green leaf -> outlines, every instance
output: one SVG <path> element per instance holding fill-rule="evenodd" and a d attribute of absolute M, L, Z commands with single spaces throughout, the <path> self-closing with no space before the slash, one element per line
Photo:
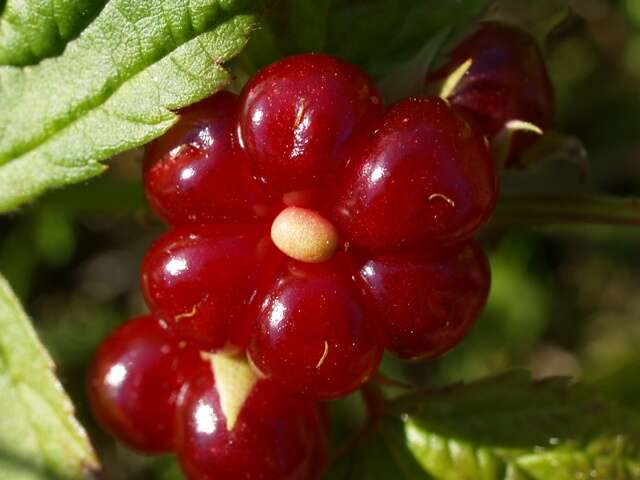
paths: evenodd
<path fill-rule="evenodd" d="M 590 169 L 588 154 L 584 145 L 579 138 L 569 135 L 554 131 L 546 131 L 542 137 L 528 150 L 517 160 L 517 167 L 522 168 L 527 168 L 544 161 L 548 162 L 555 161 L 567 161 L 572 163 L 579 167 L 582 178 L 586 178 L 589 173 Z"/>
<path fill-rule="evenodd" d="M 178 119 L 172 111 L 205 97 L 229 83 L 231 77 L 222 64 L 238 53 L 246 43 L 254 23 L 252 15 L 237 14 L 239 0 L 144 0 L 133 2 L 126 0 L 111 0 L 78 38 L 67 44 L 63 54 L 30 67 L 0 67 L 0 170 L 0 212 L 10 210 L 48 189 L 84 180 L 105 171 L 101 161 L 119 152 L 139 146 L 162 134 Z"/>
<path fill-rule="evenodd" d="M 322 480 L 350 480 L 354 479 L 363 480 L 429 480 L 433 478 L 423 470 L 413 457 L 405 442 L 401 422 L 396 418 L 386 417 L 374 426 L 372 430 L 366 431 L 355 448 L 344 453 L 335 464 L 331 466 Z"/>
<path fill-rule="evenodd" d="M 104 5 L 107 0 L 7 0 L 0 17 L 0 65 L 10 65 L 21 66 L 38 63 L 41 59 L 60 54 L 66 43 L 77 35 L 95 16 Z"/>
<path fill-rule="evenodd" d="M 290 23 L 293 36 L 297 43 L 297 48 L 301 51 L 322 51 L 325 45 L 329 18 L 332 9 L 337 0 L 294 0 L 290 2 Z"/>
<path fill-rule="evenodd" d="M 514 23 L 524 28 L 537 37 L 540 42 L 544 42 L 550 31 L 575 14 L 570 4 L 565 0 L 539 0 L 532 2 L 529 0 L 501 0 L 496 2 L 489 16 L 492 19 L 506 19 L 509 23 Z"/>
<path fill-rule="evenodd" d="M 438 0 L 369 0 L 365 1 L 343 0 L 264 0 L 263 27 L 251 41 L 247 50 L 242 56 L 243 62 L 249 72 L 275 60 L 279 56 L 312 51 L 319 51 L 340 57 L 360 66 L 377 79 L 386 77 L 390 70 L 397 70 L 413 59 L 420 60 L 421 54 L 431 57 L 429 43 L 446 28 L 451 31 L 465 28 L 471 20 L 480 16 L 491 0 L 458 0 L 454 2 L 445 2 Z"/>
<path fill-rule="evenodd" d="M 573 480 L 582 478 L 614 480 L 640 480 L 640 416 L 604 399 L 586 387 L 571 383 L 562 377 L 533 382 L 525 372 L 516 372 L 465 385 L 456 386 L 436 393 L 411 395 L 394 404 L 395 411 L 402 414 L 409 447 L 421 465 L 437 479 L 450 480 L 480 479 L 485 480 Z"/>
<path fill-rule="evenodd" d="M 97 460 L 85 433 L 73 415 L 73 407 L 54 374 L 51 360 L 39 341 L 32 326 L 6 281 L 0 276 L 0 393 L 0 477 L 4 480 L 71 480 L 88 478 L 90 471 L 97 469 Z"/>
<path fill-rule="evenodd" d="M 429 38 L 429 40 L 416 55 L 407 61 L 394 66 L 390 71 L 383 75 L 379 82 L 379 87 L 384 97 L 387 102 L 394 102 L 413 95 L 418 95 L 424 91 L 424 80 L 427 73 L 432 67 L 437 56 L 440 52 L 450 32 L 450 28 L 444 28 Z"/>
<path fill-rule="evenodd" d="M 326 50 L 358 64 L 377 77 L 386 75 L 390 68 L 413 57 L 430 41 L 431 37 L 440 33 L 445 26 L 452 29 L 465 28 L 467 23 L 480 16 L 490 2 L 486 0 L 461 0 L 453 2 L 444 2 L 437 0 L 377 0 L 362 2 L 356 2 L 348 0 L 335 0 L 339 7 L 333 9 L 328 28 Z"/>

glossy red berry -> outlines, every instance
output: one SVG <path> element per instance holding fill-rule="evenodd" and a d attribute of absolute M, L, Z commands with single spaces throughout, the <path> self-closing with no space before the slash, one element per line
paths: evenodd
<path fill-rule="evenodd" d="M 486 302 L 490 285 L 490 272 L 487 260 L 482 250 L 478 245 L 471 243 L 457 252 L 435 257 L 424 254 L 391 254 L 374 257 L 363 265 L 359 273 L 359 280 L 366 290 L 368 299 L 376 313 L 384 346 L 393 354 L 404 359 L 431 359 L 443 354 L 459 343 L 477 319 Z"/>
<path fill-rule="evenodd" d="M 301 55 L 280 61 L 259 72 L 246 86 L 238 103 L 232 94 L 220 94 L 187 112 L 174 129 L 149 149 L 147 172 L 149 196 L 173 223 L 190 223 L 173 229 L 153 245 L 142 264 L 142 288 L 149 307 L 176 337 L 211 353 L 226 348 L 245 349 L 258 371 L 285 389 L 321 399 L 343 396 L 360 387 L 376 370 L 382 354 L 381 334 L 389 349 L 404 357 L 431 357 L 451 348 L 477 315 L 485 295 L 475 263 L 445 253 L 467 242 L 488 218 L 494 206 L 497 192 L 496 171 L 485 138 L 471 127 L 460 112 L 441 99 L 427 97 L 404 100 L 383 113 L 380 98 L 370 79 L 356 68 L 324 55 Z M 449 292 L 457 288 L 470 290 L 467 303 L 450 300 Z M 405 338 L 413 325 L 425 327 L 409 341 Z M 268 202 L 260 192 L 263 186 L 278 201 Z M 195 158 L 182 153 L 197 147 Z M 365 266 L 375 274 L 370 278 L 363 274 Z M 196 178 L 189 188 L 180 182 Z M 418 318 L 404 319 L 416 309 Z M 154 188 L 167 179 L 166 189 Z M 415 252 L 429 251 L 429 258 Z"/>
<path fill-rule="evenodd" d="M 363 384 L 377 368 L 381 357 L 381 349 L 375 337 L 374 325 L 363 308 L 361 299 L 352 279 L 353 274 L 347 255 L 337 253 L 332 260 L 319 264 L 312 264 L 289 260 L 285 262 L 260 303 L 252 338 L 248 351 L 251 360 L 260 371 L 294 391 L 301 392 L 319 398 L 336 398 L 351 392 Z"/>
<path fill-rule="evenodd" d="M 91 365 L 88 376 L 88 396 L 94 415 L 103 427 L 129 446 L 142 452 L 153 453 L 170 451 L 173 447 L 175 434 L 176 403 L 179 392 L 192 367 L 192 363 L 196 356 L 195 352 L 187 349 L 168 334 L 159 321 L 150 315 L 132 319 L 116 330 L 102 343 Z"/>
<path fill-rule="evenodd" d="M 392 250 L 459 243 L 471 237 L 488 219 L 496 202 L 497 184 L 495 167 L 484 139 L 443 100 L 435 97 L 421 97 L 402 101 L 390 108 L 367 144 L 350 159 L 350 165 L 340 185 L 333 216 L 350 244 L 375 251 Z"/>
<path fill-rule="evenodd" d="M 189 480 L 312 480 L 318 478 L 325 464 L 326 434 L 321 425 L 320 411 L 314 401 L 287 393 L 272 381 L 246 378 L 247 373 L 241 366 L 238 373 L 226 366 L 217 369 L 213 360 L 211 364 L 204 362 L 194 374 L 182 399 L 177 425 L 177 453 L 184 472 Z M 231 377 L 226 379 L 219 372 Z"/>
<path fill-rule="evenodd" d="M 439 84 L 470 59 L 471 64 L 447 97 L 453 105 L 470 115 L 490 139 L 496 138 L 510 120 L 521 120 L 535 125 L 544 131 L 551 126 L 554 110 L 554 95 L 542 54 L 534 38 L 519 28 L 495 21 L 481 23 L 476 31 L 454 48 L 444 66 L 427 75 L 427 84 Z M 539 138 L 539 134 L 521 131 L 515 134 L 512 140 L 507 165 L 516 163 L 519 155 L 528 148 Z"/>
<path fill-rule="evenodd" d="M 273 258 L 279 255 L 268 237 L 268 225 L 256 224 L 239 224 L 231 225 L 216 224 L 212 225 L 180 227 L 172 229 L 157 240 L 148 251 L 142 263 L 142 288 L 146 301 L 154 314 L 165 321 L 170 331 L 203 349 L 217 349 L 234 344 L 234 332 L 242 330 L 247 305 L 254 294 L 260 273 Z"/>
<path fill-rule="evenodd" d="M 236 136 L 236 115 L 238 100 L 234 94 L 223 91 L 180 112 L 180 120 L 168 132 L 148 146 L 145 157 L 144 181 L 147 198 L 157 213 L 169 223 L 175 225 L 208 222 L 239 222 L 269 216 L 270 202 L 252 177 L 249 164 L 243 151 L 239 147 Z"/>
<path fill-rule="evenodd" d="M 382 112 L 382 101 L 375 85 L 368 76 L 353 66 L 335 58 L 319 54 L 306 54 L 286 58 L 259 71 L 245 86 L 241 95 L 239 130 L 241 142 L 252 161 L 259 179 L 271 190 L 279 194 L 319 187 L 319 182 L 333 180 L 332 175 L 344 162 L 343 154 L 345 146 L 352 135 Z"/>

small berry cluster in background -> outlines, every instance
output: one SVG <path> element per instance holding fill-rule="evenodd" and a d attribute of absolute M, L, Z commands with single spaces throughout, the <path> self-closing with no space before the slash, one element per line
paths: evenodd
<path fill-rule="evenodd" d="M 408 98 L 386 108 L 375 85 L 367 75 L 343 61 L 317 53 L 288 57 L 257 72 L 238 96 L 223 91 L 184 110 L 177 125 L 147 148 L 144 170 L 145 189 L 152 207 L 172 227 L 151 246 L 142 264 L 142 290 L 152 314 L 130 320 L 109 336 L 99 349 L 89 375 L 89 395 L 95 415 L 105 428 L 134 449 L 150 453 L 175 452 L 188 479 L 313 479 L 321 476 L 326 456 L 328 421 L 320 401 L 342 397 L 358 389 L 375 374 L 384 349 L 402 359 L 434 359 L 459 343 L 481 313 L 489 293 L 490 271 L 483 249 L 472 238 L 491 216 L 497 197 L 497 165 L 516 166 L 520 155 L 552 121 L 552 92 L 538 47 L 527 35 L 514 28 L 488 21 L 454 50 L 442 68 L 427 75 L 427 89 L 437 89 L 441 95 Z"/>

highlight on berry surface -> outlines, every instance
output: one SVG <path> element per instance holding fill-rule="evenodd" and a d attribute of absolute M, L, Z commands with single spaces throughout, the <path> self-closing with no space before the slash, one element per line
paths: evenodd
<path fill-rule="evenodd" d="M 191 373 L 191 377 L 180 395 L 180 406 L 176 419 L 176 452 L 181 466 L 187 478 L 201 479 L 216 478 L 261 478 L 267 480 L 291 479 L 296 480 L 316 479 L 324 468 L 327 443 L 321 408 L 314 400 L 290 394 L 269 380 L 258 378 L 242 355 L 219 353 L 203 353 Z"/>

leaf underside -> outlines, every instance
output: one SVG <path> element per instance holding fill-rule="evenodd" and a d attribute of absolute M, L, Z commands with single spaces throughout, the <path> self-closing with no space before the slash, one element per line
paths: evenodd
<path fill-rule="evenodd" d="M 101 173 L 105 168 L 100 162 L 115 154 L 144 144 L 166 131 L 178 119 L 173 111 L 208 96 L 228 83 L 231 77 L 222 64 L 237 54 L 245 44 L 254 24 L 253 17 L 239 12 L 238 2 L 227 0 L 145 0 L 133 2 L 126 0 L 111 0 L 79 37 L 67 43 L 61 56 L 42 60 L 37 65 L 24 67 L 0 66 L 0 162 L 0 212 L 9 211 L 49 189 L 84 180 Z"/>
<path fill-rule="evenodd" d="M 88 478 L 91 471 L 97 469 L 97 461 L 85 433 L 73 415 L 73 407 L 54 374 L 52 362 L 37 338 L 30 322 L 4 278 L 0 278 L 0 478 L 10 480 L 71 480 Z"/>
<path fill-rule="evenodd" d="M 640 420 L 637 415 L 605 400 L 587 388 L 569 383 L 567 379 L 557 378 L 534 382 L 523 372 L 518 372 L 453 388 L 441 393 L 424 396 L 419 395 L 401 400 L 396 407 L 403 415 L 408 445 L 424 469 L 438 479 L 449 480 L 477 479 L 490 480 L 573 480 L 577 479 L 624 480 L 640 479 Z"/>
<path fill-rule="evenodd" d="M 400 419 L 389 417 L 382 420 L 363 436 L 356 448 L 344 454 L 326 473 L 322 480 L 350 480 L 354 479 L 363 480 L 433 480 L 431 476 L 422 469 L 407 447 Z"/>

